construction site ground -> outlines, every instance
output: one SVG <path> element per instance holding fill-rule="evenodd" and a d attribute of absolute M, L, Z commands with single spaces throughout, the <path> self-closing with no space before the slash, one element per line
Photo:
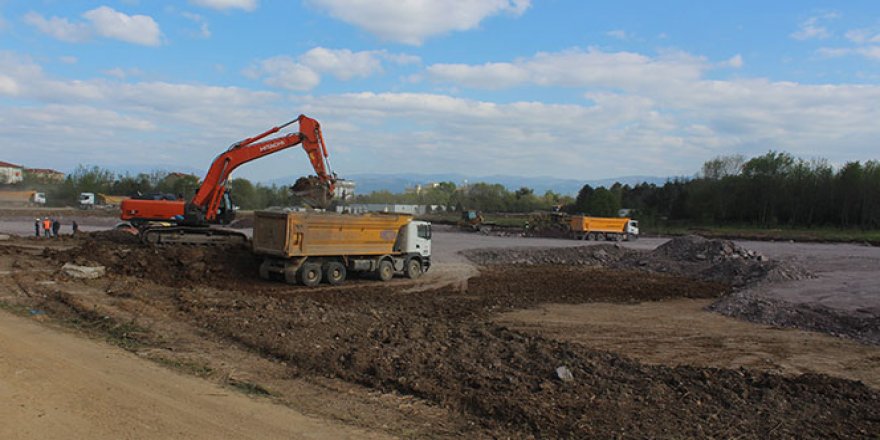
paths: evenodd
<path fill-rule="evenodd" d="M 677 241 L 659 250 L 667 239 L 645 239 L 616 246 L 557 239 L 488 236 L 440 230 L 434 236 L 434 268 L 420 280 L 395 279 L 390 284 L 359 278 L 339 287 L 306 288 L 259 280 L 256 261 L 245 248 L 151 248 L 122 233 L 102 232 L 52 240 L 13 236 L 0 242 L 0 389 L 7 398 L 0 402 L 1 438 L 223 438 L 462 438 L 875 438 L 880 429 L 880 343 L 875 340 L 880 301 L 875 272 L 880 265 L 880 249 L 867 246 L 757 242 L 737 243 L 758 254 L 734 253 L 716 261 L 699 239 Z M 61 269 L 64 264 L 105 267 L 105 276 L 82 280 Z M 29 218 L 0 217 L 0 231 L 26 234 Z"/>

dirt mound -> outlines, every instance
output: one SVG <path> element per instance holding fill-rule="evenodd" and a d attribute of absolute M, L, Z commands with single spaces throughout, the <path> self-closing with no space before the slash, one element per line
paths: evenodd
<path fill-rule="evenodd" d="M 621 261 L 641 254 L 640 252 L 627 249 L 617 245 L 602 245 L 562 248 L 499 248 L 468 250 L 463 253 L 468 259 L 479 265 L 521 265 L 530 266 L 550 264 L 600 266 Z"/>
<path fill-rule="evenodd" d="M 496 312 L 548 302 L 575 303 L 594 301 L 631 302 L 683 296 L 714 296 L 724 289 L 717 284 L 696 282 L 679 277 L 639 272 L 545 265 L 489 268 L 470 282 L 466 292 L 449 289 L 418 293 L 403 293 L 378 286 L 353 292 L 334 289 L 270 295 L 248 292 L 183 291 L 173 298 L 183 317 L 194 320 L 198 326 L 291 365 L 296 374 L 330 376 L 377 389 L 417 396 L 456 410 L 493 430 L 518 432 L 522 438 L 605 438 L 712 437 L 789 438 L 868 437 L 880 428 L 880 395 L 859 383 L 813 375 L 790 378 L 738 370 L 648 366 L 611 353 L 600 352 L 515 331 L 490 321 Z M 565 366 L 574 380 L 562 379 L 556 369 Z"/>
<path fill-rule="evenodd" d="M 104 231 L 88 234 L 81 238 L 81 245 L 71 250 L 46 250 L 45 254 L 61 264 L 68 263 L 87 266 L 106 266 L 108 274 L 119 276 L 132 276 L 168 286 L 184 287 L 201 285 L 222 286 L 237 285 L 258 279 L 259 260 L 247 248 L 239 246 L 192 247 L 186 246 L 155 246 L 142 243 L 136 236 L 122 231 Z"/>
<path fill-rule="evenodd" d="M 787 262 L 770 261 L 758 253 L 743 248 L 727 240 L 711 240 L 696 236 L 676 237 L 651 252 L 631 250 L 618 245 L 601 245 L 547 249 L 524 248 L 516 249 L 485 249 L 466 251 L 465 256 L 478 265 L 524 265 L 553 264 L 598 266 L 619 269 L 635 269 L 652 272 L 667 273 L 724 283 L 740 288 L 764 281 L 779 281 L 805 278 L 811 276 L 805 269 Z"/>

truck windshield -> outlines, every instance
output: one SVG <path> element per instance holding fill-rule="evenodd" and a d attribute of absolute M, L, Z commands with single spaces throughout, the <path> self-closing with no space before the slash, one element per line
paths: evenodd
<path fill-rule="evenodd" d="M 431 226 L 429 225 L 419 225 L 417 228 L 417 233 L 418 237 L 425 239 L 431 239 Z"/>

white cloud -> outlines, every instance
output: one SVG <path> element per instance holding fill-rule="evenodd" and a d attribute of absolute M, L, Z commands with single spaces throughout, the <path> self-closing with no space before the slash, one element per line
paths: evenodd
<path fill-rule="evenodd" d="M 793 32 L 790 36 L 795 39 L 799 40 L 820 39 L 828 39 L 832 34 L 825 26 L 820 23 L 838 18 L 839 18 L 839 14 L 834 12 L 824 14 L 808 18 L 801 22 L 797 31 Z"/>
<path fill-rule="evenodd" d="M 420 62 L 419 57 L 403 54 L 391 54 L 383 50 L 354 52 L 347 49 L 329 49 L 321 47 L 316 47 L 302 54 L 295 59 L 288 56 L 277 56 L 259 61 L 245 71 L 246 76 L 253 79 L 263 78 L 266 84 L 291 90 L 303 91 L 312 89 L 320 83 L 322 74 L 329 74 L 340 80 L 346 81 L 356 77 L 364 78 L 383 71 L 382 66 L 382 59 L 398 64 L 408 64 Z"/>
<path fill-rule="evenodd" d="M 347 49 L 328 49 L 321 47 L 317 47 L 308 51 L 299 57 L 301 63 L 320 73 L 328 73 L 342 80 L 348 80 L 354 77 L 366 77 L 382 70 L 380 61 L 376 56 L 375 52 L 367 51 L 353 52 Z"/>
<path fill-rule="evenodd" d="M 78 62 L 78 58 L 74 56 L 68 55 L 64 55 L 66 56 L 60 56 L 58 60 L 65 64 L 75 64 Z"/>
<path fill-rule="evenodd" d="M 47 19 L 41 15 L 35 12 L 29 12 L 24 17 L 24 22 L 36 28 L 41 32 L 62 41 L 74 43 L 86 41 L 91 37 L 91 30 L 87 24 L 83 23 L 71 23 L 67 18 L 53 17 Z"/>
<path fill-rule="evenodd" d="M 66 18 L 58 17 L 46 18 L 35 12 L 30 12 L 24 16 L 24 21 L 41 32 L 65 42 L 77 43 L 87 41 L 95 35 L 141 45 L 156 46 L 160 45 L 161 33 L 158 25 L 150 16 L 142 15 L 128 15 L 106 6 L 102 6 L 85 12 L 82 16 L 88 22 L 73 22 Z"/>
<path fill-rule="evenodd" d="M 277 56 L 259 61 L 256 66 L 251 67 L 245 71 L 245 75 L 253 79 L 264 77 L 263 82 L 268 85 L 285 89 L 299 91 L 305 91 L 310 90 L 318 85 L 321 79 L 319 74 L 309 67 L 302 64 L 287 56 Z"/>
<path fill-rule="evenodd" d="M 744 65 L 743 57 L 741 55 L 741 54 L 737 54 L 724 62 L 720 64 L 723 66 L 739 69 Z"/>
<path fill-rule="evenodd" d="M 620 29 L 616 30 L 613 30 L 606 32 L 606 35 L 621 40 L 627 40 L 632 37 L 625 31 Z"/>
<path fill-rule="evenodd" d="M 880 43 L 880 32 L 876 29 L 854 29 L 846 32 L 845 37 L 849 40 L 857 44 Z"/>
<path fill-rule="evenodd" d="M 522 15 L 530 5 L 532 0 L 332 0 L 307 0 L 311 5 L 324 10 L 330 15 L 340 20 L 356 26 L 383 39 L 413 45 L 420 45 L 427 38 L 455 31 L 463 31 L 477 28 L 482 20 L 498 14 Z"/>
<path fill-rule="evenodd" d="M 125 79 L 134 76 L 139 76 L 143 73 L 140 69 L 136 68 L 126 68 L 117 67 L 102 71 L 105 75 L 119 79 Z"/>
<path fill-rule="evenodd" d="M 676 81 L 691 81 L 697 79 L 710 66 L 704 59 L 680 52 L 666 52 L 655 58 L 631 52 L 605 52 L 595 48 L 586 50 L 574 49 L 550 53 L 541 52 L 531 57 L 510 62 L 490 63 L 479 65 L 453 64 L 435 64 L 427 67 L 428 76 L 436 81 L 449 82 L 464 86 L 495 89 L 528 84 L 547 86 L 582 87 L 589 86 L 616 87 L 641 87 Z"/>
<path fill-rule="evenodd" d="M 209 8 L 218 10 L 239 9 L 250 12 L 255 10 L 258 5 L 258 0 L 190 0 L 190 3 Z"/>
<path fill-rule="evenodd" d="M 209 24 L 205 18 L 199 14 L 196 14 L 188 12 L 182 12 L 181 15 L 185 18 L 199 25 L 199 30 L 197 35 L 202 38 L 209 38 L 212 34 L 210 30 Z"/>
<path fill-rule="evenodd" d="M 106 6 L 102 6 L 82 14 L 86 19 L 90 21 L 94 30 L 98 35 L 131 43 L 150 46 L 156 46 L 160 44 L 161 33 L 158 25 L 150 16 L 142 15 L 127 15 Z"/>
<path fill-rule="evenodd" d="M 16 80 L 8 76 L 0 74 L 0 94 L 4 95 L 13 96 L 19 93 L 19 87 Z"/>
<path fill-rule="evenodd" d="M 574 96 L 584 96 L 583 103 L 556 104 L 530 101 L 500 103 L 428 93 L 361 93 L 288 96 L 233 87 L 161 82 L 123 82 L 105 78 L 77 80 L 52 78 L 29 58 L 0 52 L 0 93 L 15 93 L 16 99 L 0 103 L 0 143 L 36 167 L 47 155 L 73 166 L 87 157 L 99 157 L 101 165 L 169 163 L 203 169 L 224 146 L 303 112 L 321 121 L 336 171 L 343 175 L 358 172 L 387 172 L 397 168 L 427 173 L 454 170 L 468 174 L 545 174 L 581 178 L 636 174 L 680 175 L 693 173 L 707 158 L 728 153 L 761 154 L 774 147 L 804 157 L 825 157 L 837 162 L 877 158 L 876 140 L 880 135 L 880 85 L 811 85 L 755 79 L 709 80 L 705 72 L 713 66 L 687 54 L 640 58 L 607 56 L 603 58 L 622 62 L 638 59 L 641 72 L 660 58 L 698 61 L 701 67 L 694 72 L 663 78 L 642 77 L 642 84 L 630 78 L 615 83 L 604 78 L 579 82 Z M 297 150 L 282 160 L 260 161 L 248 178 L 265 178 L 309 172 L 308 163 Z M 610 152 L 627 151 L 626 160 Z M 297 65 L 298 59 L 288 58 L 286 63 Z"/>
<path fill-rule="evenodd" d="M 854 55 L 855 56 L 860 56 L 872 60 L 880 60 L 880 45 L 876 46 L 865 46 L 850 48 L 821 48 L 816 51 L 818 55 L 831 58 Z"/>

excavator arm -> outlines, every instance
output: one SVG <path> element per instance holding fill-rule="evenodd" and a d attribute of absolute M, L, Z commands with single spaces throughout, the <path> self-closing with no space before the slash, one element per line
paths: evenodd
<path fill-rule="evenodd" d="M 201 224 L 215 221 L 227 190 L 229 176 L 235 169 L 243 164 L 300 144 L 307 154 L 316 174 L 313 178 L 298 181 L 295 189 L 298 194 L 308 199 L 327 201 L 332 197 L 336 179 L 329 166 L 328 153 L 322 134 L 319 122 L 303 114 L 294 120 L 272 128 L 256 136 L 234 143 L 214 160 L 195 196 L 185 205 L 184 224 Z M 268 136 L 278 132 L 295 122 L 299 122 L 299 132 L 290 133 L 283 136 L 261 141 Z"/>

